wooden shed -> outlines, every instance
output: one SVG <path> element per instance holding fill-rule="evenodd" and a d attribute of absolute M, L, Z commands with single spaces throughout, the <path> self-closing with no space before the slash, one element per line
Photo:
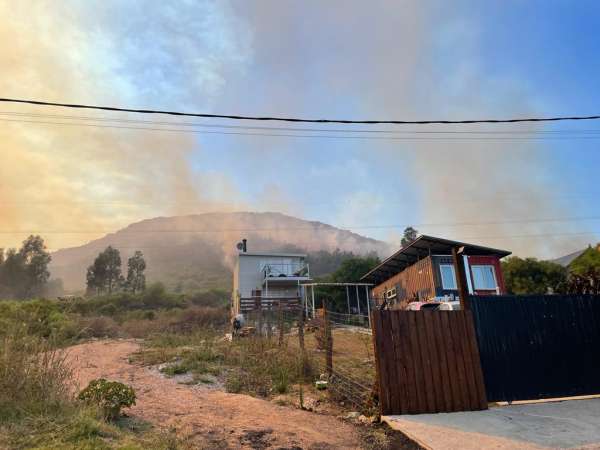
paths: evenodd
<path fill-rule="evenodd" d="M 510 255 L 509 251 L 424 235 L 422 235 L 389 257 L 361 278 L 361 281 L 373 284 L 372 296 L 378 304 L 386 300 L 389 304 L 401 307 L 412 301 L 458 300 L 458 287 L 452 253 L 452 249 L 460 249 L 460 263 L 464 266 L 469 294 L 479 295 L 496 295 L 505 293 L 505 286 L 500 262 L 501 258 Z"/>

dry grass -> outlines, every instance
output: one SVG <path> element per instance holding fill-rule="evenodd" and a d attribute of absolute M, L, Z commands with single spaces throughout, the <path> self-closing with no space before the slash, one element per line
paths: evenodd
<path fill-rule="evenodd" d="M 15 329 L 12 333 L 8 333 L 1 338 L 0 349 L 0 420 L 13 420 L 28 415 L 38 415 L 55 413 L 70 404 L 72 399 L 71 371 L 65 361 L 65 355 L 40 338 L 25 335 L 22 330 Z"/>

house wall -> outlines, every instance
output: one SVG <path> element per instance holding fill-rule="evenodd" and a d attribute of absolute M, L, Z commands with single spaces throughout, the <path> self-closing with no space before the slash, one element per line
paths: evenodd
<path fill-rule="evenodd" d="M 417 299 L 421 301 L 429 300 L 435 297 L 454 296 L 458 299 L 458 290 L 444 289 L 442 282 L 440 268 L 441 264 L 453 264 L 453 259 L 451 255 L 433 255 L 417 262 L 372 289 L 372 294 L 378 303 L 382 302 L 385 297 L 385 293 L 391 288 L 396 287 L 396 299 L 394 303 L 402 307 L 410 301 Z M 500 258 L 496 256 L 467 256 L 469 269 L 466 273 L 472 286 L 474 286 L 471 265 L 490 265 L 494 267 L 495 275 L 500 294 L 505 294 L 505 285 L 501 267 Z M 497 290 L 473 290 L 476 295 L 495 295 Z"/>
<path fill-rule="evenodd" d="M 506 292 L 504 279 L 502 271 L 500 259 L 496 256 L 469 256 L 468 258 L 469 266 L 468 276 L 470 276 L 473 281 L 471 266 L 476 265 L 492 265 L 495 270 L 495 275 L 497 283 L 499 290 L 499 294 L 505 294 Z M 496 294 L 496 290 L 475 290 L 474 293 L 478 295 L 492 295 Z"/>
<path fill-rule="evenodd" d="M 435 286 L 432 265 L 432 257 L 426 257 L 380 284 L 373 288 L 372 294 L 378 303 L 382 303 L 385 292 L 392 287 L 396 287 L 396 300 L 395 304 L 402 306 L 409 301 L 415 299 L 420 299 L 425 300 L 435 296 Z"/>
<path fill-rule="evenodd" d="M 446 296 L 453 297 L 458 297 L 458 289 L 444 289 L 441 276 L 440 265 L 444 264 L 448 264 L 453 265 L 453 257 L 450 255 L 432 255 L 433 265 L 433 272 L 435 288 L 435 297 L 442 297 Z"/>
<path fill-rule="evenodd" d="M 263 295 L 267 294 L 266 290 L 263 284 L 262 264 L 266 261 L 277 264 L 277 260 L 281 260 L 281 264 L 298 263 L 303 262 L 302 258 L 289 256 L 283 257 L 240 254 L 234 272 L 234 293 L 238 292 L 241 297 L 247 298 L 252 296 L 252 291 L 258 289 L 263 290 Z M 286 283 L 280 280 L 276 280 L 269 283 L 268 290 L 268 296 L 292 297 L 298 295 L 298 290 L 297 283 Z"/>

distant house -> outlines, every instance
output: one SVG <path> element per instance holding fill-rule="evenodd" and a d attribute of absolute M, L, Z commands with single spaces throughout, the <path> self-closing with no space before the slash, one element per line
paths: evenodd
<path fill-rule="evenodd" d="M 458 300 L 458 290 L 452 255 L 452 248 L 462 248 L 460 263 L 464 265 L 469 293 L 479 295 L 505 294 L 505 287 L 500 260 L 512 252 L 429 236 L 421 235 L 415 240 L 395 253 L 362 277 L 361 281 L 373 284 L 372 296 L 378 304 L 387 298 L 388 304 L 404 306 L 411 301 Z"/>
<path fill-rule="evenodd" d="M 285 304 L 299 304 L 303 294 L 303 288 L 302 283 L 311 282 L 308 262 L 307 264 L 305 254 L 248 252 L 241 250 L 238 254 L 236 259 L 233 277 L 232 310 L 233 314 L 243 313 L 254 308 L 259 297 L 263 305 L 269 305 L 280 301 Z"/>

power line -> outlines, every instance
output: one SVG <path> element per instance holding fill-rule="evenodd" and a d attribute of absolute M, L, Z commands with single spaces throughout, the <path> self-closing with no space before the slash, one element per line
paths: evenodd
<path fill-rule="evenodd" d="M 523 118 L 493 119 L 451 120 L 357 120 L 335 119 L 314 119 L 272 116 L 254 116 L 219 114 L 192 113 L 164 110 L 138 109 L 107 106 L 51 102 L 37 100 L 4 98 L 0 98 L 0 102 L 10 103 L 29 104 L 39 106 L 50 106 L 68 108 L 112 111 L 151 114 L 157 114 L 209 118 L 218 118 L 234 120 L 277 121 L 304 123 L 327 123 L 350 124 L 408 124 L 417 125 L 440 124 L 509 123 L 571 121 L 584 120 L 595 120 L 600 119 L 600 115 L 578 116 L 536 117 Z"/>
<path fill-rule="evenodd" d="M 347 133 L 382 134 L 451 134 L 497 135 L 510 134 L 568 134 L 575 133 L 596 134 L 600 133 L 600 129 L 582 129 L 536 130 L 522 130 L 469 130 L 427 130 L 369 129 L 323 128 L 256 126 L 201 123 L 197 122 L 163 121 L 87 116 L 80 116 L 53 114 L 33 113 L 10 111 L 0 111 L 0 116 L 26 117 L 33 118 L 44 118 L 100 122 L 129 123 L 174 126 L 253 130 L 308 132 Z"/>
<path fill-rule="evenodd" d="M 534 234 L 512 235 L 479 236 L 471 236 L 461 237 L 461 240 L 494 240 L 517 239 L 527 239 L 548 238 L 570 236 L 595 236 L 600 235 L 600 230 L 596 231 L 569 232 L 559 233 L 546 233 Z M 164 249 L 178 247 L 189 247 L 193 242 L 182 243 L 180 244 L 156 245 L 143 245 L 131 246 L 128 240 L 126 245 L 122 245 L 117 242 L 110 241 L 106 244 L 117 247 L 119 249 Z M 95 248 L 101 249 L 105 247 L 105 244 L 97 245 L 93 243 L 89 243 Z M 47 250 L 54 251 L 63 249 L 63 248 L 46 248 Z M 70 248 L 64 248 L 67 251 Z M 77 245 L 79 248 L 81 245 Z"/>
<path fill-rule="evenodd" d="M 488 136 L 472 137 L 426 137 L 396 136 L 362 136 L 322 135 L 311 135 L 280 133 L 268 133 L 258 132 L 250 133 L 246 132 L 203 130 L 193 129 L 181 129 L 148 127 L 113 125 L 108 125 L 85 123 L 62 122 L 16 119 L 0 118 L 1 122 L 12 122 L 54 125 L 79 126 L 101 128 L 154 131 L 188 133 L 201 134 L 233 135 L 271 137 L 300 138 L 335 139 L 352 140 L 374 140 L 407 141 L 521 141 L 560 140 L 596 140 L 600 139 L 600 134 L 588 136 L 530 136 L 492 137 Z"/>
<path fill-rule="evenodd" d="M 285 227 L 259 228 L 231 228 L 209 229 L 160 229 L 132 230 L 124 229 L 117 231 L 120 233 L 137 234 L 152 233 L 201 233 L 252 232 L 295 231 L 310 230 L 317 230 L 324 227 L 332 227 L 331 225 L 322 224 L 313 226 Z M 431 223 L 412 224 L 413 227 L 447 227 L 478 226 L 512 224 L 524 224 L 529 223 L 533 224 L 546 223 L 588 221 L 593 221 L 600 220 L 600 216 L 588 216 L 586 217 L 571 217 L 536 219 L 519 219 L 499 221 Z M 7 234 L 85 234 L 114 233 L 116 230 L 14 230 L 0 230 L 0 233 Z M 388 224 L 384 225 L 342 225 L 335 227 L 342 230 L 361 229 L 401 229 L 406 227 L 406 224 Z"/>

